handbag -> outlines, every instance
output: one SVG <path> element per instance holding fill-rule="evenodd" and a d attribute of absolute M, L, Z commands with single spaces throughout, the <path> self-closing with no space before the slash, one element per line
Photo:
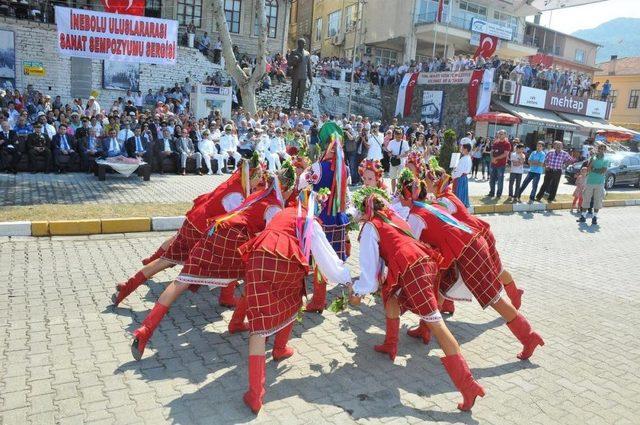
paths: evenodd
<path fill-rule="evenodd" d="M 405 140 L 402 140 L 398 152 L 398 156 L 394 155 L 390 158 L 390 164 L 394 166 L 398 166 L 401 164 L 401 160 L 399 156 L 401 153 L 404 141 Z"/>

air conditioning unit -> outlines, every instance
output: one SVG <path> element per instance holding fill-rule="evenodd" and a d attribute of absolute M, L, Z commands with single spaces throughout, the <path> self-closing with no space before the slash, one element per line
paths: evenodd
<path fill-rule="evenodd" d="M 339 33 L 332 37 L 332 44 L 336 46 L 339 46 L 343 44 L 345 39 L 345 37 L 343 33 Z"/>
<path fill-rule="evenodd" d="M 516 82 L 512 80 L 503 80 L 502 83 L 501 92 L 503 93 L 514 94 L 516 90 Z"/>

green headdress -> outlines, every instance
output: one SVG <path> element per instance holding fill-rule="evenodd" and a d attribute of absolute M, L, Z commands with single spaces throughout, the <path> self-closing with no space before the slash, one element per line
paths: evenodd
<path fill-rule="evenodd" d="M 363 214 L 365 218 L 370 218 L 373 212 L 372 209 L 373 204 L 372 202 L 374 198 L 378 198 L 382 201 L 388 203 L 390 198 L 386 191 L 375 187 L 363 187 L 353 193 L 352 198 L 355 207 Z"/>

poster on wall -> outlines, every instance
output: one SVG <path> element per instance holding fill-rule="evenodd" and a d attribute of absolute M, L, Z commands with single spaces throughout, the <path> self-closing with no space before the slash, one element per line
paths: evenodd
<path fill-rule="evenodd" d="M 103 63 L 103 89 L 122 90 L 131 90 L 133 93 L 139 91 L 140 83 L 140 64 L 138 63 L 108 61 L 106 59 Z"/>
<path fill-rule="evenodd" d="M 0 30 L 0 87 L 5 90 L 11 89 L 15 88 L 16 69 L 15 50 L 15 46 L 14 31 Z"/>
<path fill-rule="evenodd" d="M 444 102 L 444 92 L 440 90 L 433 91 L 423 91 L 423 99 L 421 109 L 421 118 L 424 123 L 438 126 L 441 124 Z"/>

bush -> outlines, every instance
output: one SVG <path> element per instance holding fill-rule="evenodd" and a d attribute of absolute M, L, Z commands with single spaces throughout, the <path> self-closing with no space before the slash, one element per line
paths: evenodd
<path fill-rule="evenodd" d="M 458 152 L 457 142 L 457 135 L 453 129 L 447 129 L 444 133 L 443 141 L 442 141 L 440 150 L 439 161 L 440 166 L 444 168 L 449 174 L 451 172 L 449 165 L 451 161 L 451 154 Z"/>

